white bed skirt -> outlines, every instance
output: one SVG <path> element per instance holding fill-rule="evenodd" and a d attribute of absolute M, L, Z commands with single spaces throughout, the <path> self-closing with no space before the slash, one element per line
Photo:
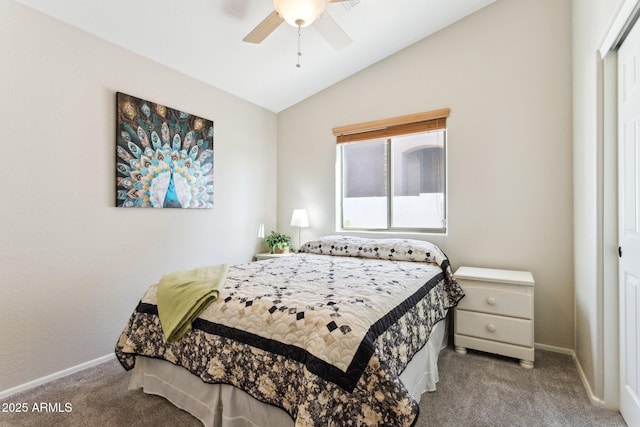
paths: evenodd
<path fill-rule="evenodd" d="M 142 388 L 145 393 L 160 395 L 178 407 L 188 412 L 198 419 L 207 427 L 258 427 L 273 426 L 294 427 L 294 421 L 283 409 L 260 402 L 238 388 L 224 384 L 208 384 L 185 369 L 163 360 L 138 356 L 131 376 L 129 390 Z M 423 349 L 418 352 L 399 377 L 413 397 L 418 401 L 422 393 L 429 391 L 435 391 L 438 378 L 437 360 L 440 352 L 447 344 L 446 318 L 434 326 L 429 340 Z"/>

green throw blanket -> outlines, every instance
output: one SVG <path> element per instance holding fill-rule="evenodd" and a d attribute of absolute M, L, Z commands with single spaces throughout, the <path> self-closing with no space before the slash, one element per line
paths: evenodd
<path fill-rule="evenodd" d="M 164 333 L 165 341 L 171 343 L 178 340 L 191 329 L 192 322 L 218 297 L 220 288 L 224 282 L 229 268 L 227 264 L 220 265 L 200 268 L 192 270 L 176 272 L 164 275 L 159 282 L 157 290 L 157 301 L 158 313 Z"/>

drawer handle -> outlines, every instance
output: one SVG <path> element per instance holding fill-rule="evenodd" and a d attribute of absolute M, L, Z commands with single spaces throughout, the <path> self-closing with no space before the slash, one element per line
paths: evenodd
<path fill-rule="evenodd" d="M 493 297 L 490 297 L 486 299 L 487 303 L 487 304 L 491 305 L 495 305 L 496 301 Z"/>
<path fill-rule="evenodd" d="M 487 330 L 490 332 L 495 332 L 496 328 L 494 324 L 488 324 L 487 326 Z"/>

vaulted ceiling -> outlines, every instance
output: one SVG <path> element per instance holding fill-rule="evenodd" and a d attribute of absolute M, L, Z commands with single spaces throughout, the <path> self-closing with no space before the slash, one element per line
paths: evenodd
<path fill-rule="evenodd" d="M 295 67 L 298 60 L 298 29 L 284 22 L 260 44 L 245 43 L 241 40 L 275 8 L 271 0 L 15 0 L 62 21 L 274 112 L 279 112 L 345 78 L 486 6 L 497 0 L 355 0 L 327 4 L 325 10 L 353 41 L 341 50 L 335 50 L 312 25 L 301 30 L 301 67 Z"/>

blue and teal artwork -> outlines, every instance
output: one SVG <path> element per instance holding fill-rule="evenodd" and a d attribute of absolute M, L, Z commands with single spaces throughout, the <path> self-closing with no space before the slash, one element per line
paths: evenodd
<path fill-rule="evenodd" d="M 213 208 L 213 163 L 214 125 L 212 121 L 158 104 L 118 92 L 116 96 L 117 110 L 116 147 L 116 207 L 189 208 Z"/>

